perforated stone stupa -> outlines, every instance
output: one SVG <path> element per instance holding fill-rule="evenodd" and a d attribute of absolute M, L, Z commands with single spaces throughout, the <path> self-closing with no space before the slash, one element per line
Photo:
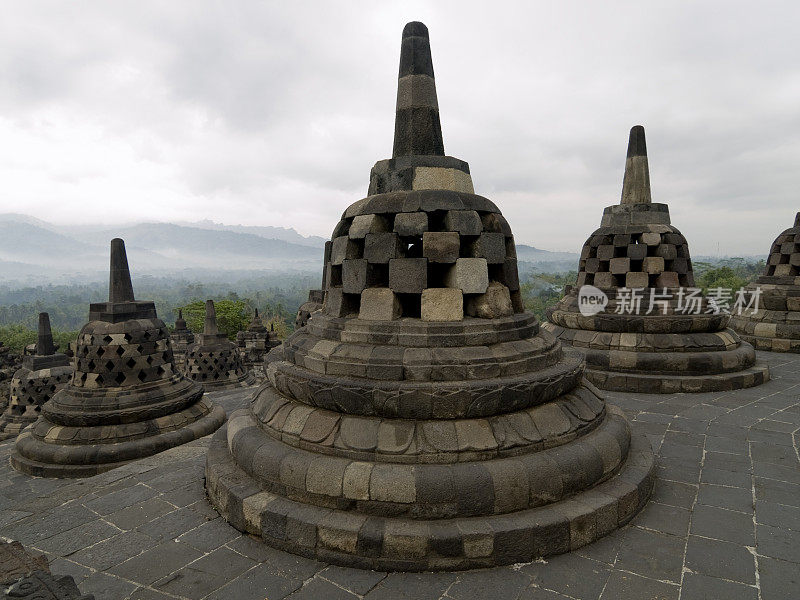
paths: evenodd
<path fill-rule="evenodd" d="M 217 429 L 225 420 L 224 410 L 204 397 L 201 386 L 186 379 L 175 370 L 169 333 L 163 321 L 157 317 L 153 301 L 135 301 L 123 240 L 114 238 L 111 243 L 109 302 L 90 304 L 89 321 L 78 334 L 75 369 L 71 382 L 42 406 L 40 418 L 17 438 L 11 463 L 16 469 L 32 475 L 52 477 L 83 477 L 106 471 L 138 458 L 148 456 L 207 435 Z"/>
<path fill-rule="evenodd" d="M 422 23 L 409 23 L 403 31 L 398 92 L 394 157 L 373 167 L 368 197 L 348 207 L 334 231 L 323 310 L 266 357 L 268 380 L 258 391 L 249 407 L 237 411 L 212 440 L 206 469 L 208 497 L 228 522 L 278 548 L 342 565 L 385 570 L 447 570 L 515 563 L 574 549 L 612 531 L 633 517 L 649 497 L 653 479 L 653 454 L 644 435 L 632 435 L 622 411 L 607 405 L 591 385 L 582 384 L 584 362 L 577 353 L 566 355 L 559 344 L 519 303 L 513 238 L 508 224 L 492 201 L 474 194 L 467 163 L 444 155 L 427 28 Z"/>
<path fill-rule="evenodd" d="M 748 286 L 748 291 L 751 296 L 759 287 L 758 310 L 754 308 L 744 311 L 742 315 L 734 314 L 731 318 L 730 326 L 745 340 L 761 350 L 800 353 L 800 213 L 797 213 L 793 227 L 782 232 L 772 244 L 764 274 L 758 278 L 755 284 Z"/>
<path fill-rule="evenodd" d="M 245 369 L 252 371 L 255 376 L 260 379 L 264 378 L 263 359 L 267 352 L 279 344 L 274 330 L 274 326 L 269 329 L 265 326 L 256 308 L 251 322 L 246 330 L 237 332 L 237 345 L 242 363 Z"/>
<path fill-rule="evenodd" d="M 212 300 L 207 300 L 204 327 L 204 332 L 198 335 L 198 340 L 188 348 L 185 369 L 187 377 L 201 384 L 206 391 L 251 385 L 255 384 L 255 379 L 251 371 L 245 368 L 242 362 L 237 348 L 217 327 L 215 306 Z"/>
<path fill-rule="evenodd" d="M 189 329 L 182 313 L 182 309 L 179 309 L 178 317 L 175 322 L 175 328 L 170 334 L 172 344 L 175 363 L 179 370 L 183 371 L 185 367 L 186 357 L 189 346 L 194 343 L 195 339 L 194 333 Z"/>
<path fill-rule="evenodd" d="M 544 328 L 586 354 L 588 379 L 603 389 L 653 393 L 698 392 L 737 389 L 762 384 L 769 376 L 767 365 L 756 361 L 754 348 L 726 326 L 730 316 L 724 313 L 713 314 L 713 309 L 697 289 L 696 301 L 688 298 L 695 284 L 688 243 L 678 229 L 671 225 L 668 205 L 652 202 L 644 127 L 636 126 L 631 129 L 626 162 L 621 203 L 605 208 L 600 226 L 582 247 L 577 283 L 549 313 Z M 579 293 L 583 286 L 595 286 L 607 296 L 609 304 L 598 314 L 582 314 Z M 633 288 L 641 300 L 638 306 L 634 300 Z"/>
<path fill-rule="evenodd" d="M 38 419 L 42 405 L 50 399 L 56 392 L 67 384 L 71 378 L 73 370 L 67 355 L 57 352 L 53 340 L 48 312 L 39 313 L 37 341 L 34 354 L 23 357 L 22 366 L 14 375 L 11 382 L 9 405 L 0 416 L 0 440 L 16 437 L 25 427 Z"/>

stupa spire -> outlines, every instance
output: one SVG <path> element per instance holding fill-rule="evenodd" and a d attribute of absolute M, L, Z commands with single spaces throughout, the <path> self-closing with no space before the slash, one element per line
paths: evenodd
<path fill-rule="evenodd" d="M 46 356 L 54 354 L 56 350 L 52 335 L 49 314 L 46 312 L 39 313 L 38 328 L 38 334 L 36 348 L 36 354 L 42 356 Z"/>
<path fill-rule="evenodd" d="M 124 242 L 121 238 L 116 238 L 111 240 L 110 265 L 109 303 L 121 302 L 134 302 L 134 296 Z"/>
<path fill-rule="evenodd" d="M 796 215 L 795 221 L 794 223 L 794 227 L 800 227 L 800 213 L 799 211 Z"/>
<path fill-rule="evenodd" d="M 627 153 L 621 200 L 621 204 L 648 204 L 652 202 L 651 196 L 649 170 L 644 127 L 639 124 L 631 128 Z"/>
<path fill-rule="evenodd" d="M 444 156 L 444 150 L 428 31 L 427 27 L 421 22 L 410 22 L 403 29 L 400 61 L 397 99 L 393 156 L 426 155 L 435 155 Z"/>
<path fill-rule="evenodd" d="M 216 318 L 215 306 L 213 300 L 207 300 L 206 305 L 204 329 L 204 335 L 216 335 L 219 333 Z"/>

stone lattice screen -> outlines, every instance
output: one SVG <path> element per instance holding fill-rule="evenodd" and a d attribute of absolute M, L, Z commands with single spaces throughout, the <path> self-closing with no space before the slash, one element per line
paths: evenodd
<path fill-rule="evenodd" d="M 438 299 L 463 305 L 462 315 L 484 317 L 474 300 L 484 297 L 491 288 L 507 294 L 510 301 L 508 312 L 522 312 L 514 240 L 507 221 L 488 200 L 475 195 L 447 191 L 398 193 L 397 201 L 409 212 L 393 212 L 398 203 L 392 201 L 393 193 L 371 196 L 356 214 L 345 214 L 334 231 L 330 260 L 327 266 L 328 291 L 326 313 L 335 316 L 359 315 L 365 318 L 367 304 L 383 297 L 397 306 L 389 318 L 409 317 L 420 318 L 426 294 L 433 298 L 431 290 L 449 290 L 435 295 Z M 380 211 L 379 200 L 384 200 L 385 210 Z M 426 202 L 432 205 L 430 210 L 424 210 Z M 479 208 L 469 208 L 469 204 L 480 204 Z"/>
<path fill-rule="evenodd" d="M 797 214 L 795 222 L 795 226 L 785 231 L 773 242 L 767 264 L 765 276 L 786 276 L 795 277 L 800 275 L 800 213 Z"/>
<path fill-rule="evenodd" d="M 661 288 L 694 287 L 694 279 L 687 241 L 677 229 L 669 225 L 656 224 L 637 226 L 625 226 L 626 233 L 614 233 L 621 228 L 601 228 L 592 235 L 582 248 L 577 285 L 589 284 L 601 288 Z"/>

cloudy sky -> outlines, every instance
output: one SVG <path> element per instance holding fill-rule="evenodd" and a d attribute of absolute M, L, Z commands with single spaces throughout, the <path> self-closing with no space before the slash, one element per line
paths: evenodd
<path fill-rule="evenodd" d="M 509 219 L 518 241 L 551 250 L 576 251 L 599 222 L 603 207 L 619 202 L 628 129 L 637 122 L 646 126 L 654 202 L 668 202 L 674 223 L 687 236 L 694 254 L 762 254 L 800 208 L 800 3 L 727 1 L 547 2 L 257 2 L 253 1 L 61 2 L 8 2 L 0 25 L 0 212 L 20 212 L 59 223 L 108 223 L 144 220 L 212 220 L 229 224 L 277 225 L 327 237 L 346 206 L 365 195 L 371 164 L 391 154 L 400 34 L 406 21 L 423 20 L 430 29 L 446 152 L 470 163 L 476 192 L 494 199 Z"/>

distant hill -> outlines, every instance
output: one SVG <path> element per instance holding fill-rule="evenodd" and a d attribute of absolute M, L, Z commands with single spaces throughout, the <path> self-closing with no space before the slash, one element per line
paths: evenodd
<path fill-rule="evenodd" d="M 8 213 L 0 215 L 0 284 L 12 280 L 29 284 L 53 281 L 100 281 L 107 277 L 109 241 L 116 236 L 125 239 L 132 270 L 138 275 L 203 274 L 205 278 L 234 277 L 236 273 L 264 271 L 321 274 L 324 240 L 317 236 L 304 237 L 293 229 L 280 227 L 227 225 L 206 221 L 191 223 L 144 223 L 128 224 L 113 228 L 101 225 L 60 226 L 26 215 Z M 518 243 L 517 252 L 521 271 L 565 271 L 577 268 L 578 254 L 553 252 Z"/>

